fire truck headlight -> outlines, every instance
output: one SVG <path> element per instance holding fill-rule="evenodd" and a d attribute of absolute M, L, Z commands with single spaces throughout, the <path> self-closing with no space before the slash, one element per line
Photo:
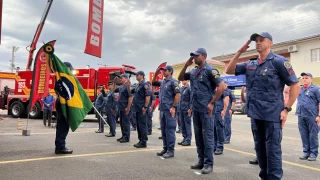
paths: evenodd
<path fill-rule="evenodd" d="M 74 75 L 78 74 L 78 71 L 76 70 L 72 70 L 72 74 Z"/>

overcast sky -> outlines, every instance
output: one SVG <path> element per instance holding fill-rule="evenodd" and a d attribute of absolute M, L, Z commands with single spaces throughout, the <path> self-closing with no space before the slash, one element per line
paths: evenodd
<path fill-rule="evenodd" d="M 42 41 L 47 42 L 54 39 L 58 40 L 55 46 L 57 56 L 64 61 L 69 61 L 76 67 L 84 67 L 88 64 L 92 67 L 98 67 L 98 63 L 112 65 L 131 64 L 147 72 L 153 71 L 162 62 L 166 61 L 171 64 L 187 60 L 190 52 L 199 47 L 205 47 L 208 52 L 208 59 L 214 56 L 235 52 L 249 37 L 254 32 L 267 31 L 272 34 L 275 42 L 290 40 L 320 33 L 320 4 L 318 0 L 274 0 L 266 1 L 240 0 L 105 0 L 104 12 L 103 51 L 101 59 L 83 53 L 85 47 L 87 28 L 89 0 L 54 0 L 41 36 L 37 48 L 41 47 Z M 11 57 L 11 46 L 21 47 L 16 54 L 16 65 L 25 68 L 28 54 L 24 47 L 30 44 L 47 2 L 46 0 L 3 0 L 2 42 L 0 46 L 0 70 L 5 71 L 9 70 L 9 61 Z"/>

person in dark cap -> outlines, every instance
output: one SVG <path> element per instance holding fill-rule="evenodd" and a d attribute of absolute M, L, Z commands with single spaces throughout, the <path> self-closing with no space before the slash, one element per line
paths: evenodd
<path fill-rule="evenodd" d="M 99 87 L 100 92 L 96 99 L 95 103 L 95 107 L 101 115 L 105 114 L 106 113 L 105 110 L 106 110 L 105 107 L 104 98 L 108 96 L 106 95 L 105 90 L 105 86 L 102 84 L 101 84 L 97 87 Z M 97 112 L 97 116 L 96 114 L 98 120 L 99 128 L 97 131 L 94 132 L 98 133 L 104 133 L 104 122 L 98 114 Z"/>
<path fill-rule="evenodd" d="M 315 161 L 318 155 L 319 143 L 318 136 L 319 130 L 318 126 L 320 126 L 320 111 L 319 113 L 320 105 L 320 88 L 312 83 L 312 79 L 313 77 L 311 73 L 303 72 L 301 74 L 303 85 L 300 89 L 300 93 L 298 97 L 298 101 L 295 115 L 296 114 L 298 117 L 298 126 L 301 137 L 303 148 L 303 155 L 299 158 L 302 160 Z"/>
<path fill-rule="evenodd" d="M 135 111 L 136 116 L 137 128 L 139 142 L 136 144 L 134 144 L 134 147 L 139 148 L 146 148 L 148 139 L 147 134 L 148 131 L 147 126 L 147 112 L 151 94 L 151 90 L 149 85 L 144 81 L 145 73 L 142 71 L 138 71 L 136 74 L 136 79 L 139 83 L 135 88 L 133 92 L 134 94 L 133 100 L 133 104 Z"/>
<path fill-rule="evenodd" d="M 119 97 L 118 106 L 120 113 L 120 123 L 122 135 L 122 137 L 116 140 L 120 142 L 121 143 L 126 143 L 130 141 L 130 113 L 132 101 L 133 100 L 130 88 L 130 80 L 129 80 L 127 75 L 125 74 L 121 74 L 120 77 L 120 84 L 122 85 L 119 90 Z M 116 77 L 114 81 L 114 83 L 116 83 L 118 78 Z"/>
<path fill-rule="evenodd" d="M 159 74 L 161 69 L 159 67 L 156 71 L 152 81 L 152 86 L 160 86 L 160 102 L 159 106 L 160 114 L 160 119 L 161 131 L 163 143 L 163 150 L 157 153 L 158 156 L 162 156 L 164 158 L 170 158 L 174 157 L 174 150 L 176 137 L 175 133 L 176 127 L 176 115 L 177 105 L 180 99 L 180 90 L 179 85 L 177 80 L 172 77 L 173 71 L 173 67 L 168 65 L 161 70 L 164 70 L 164 75 L 165 79 L 161 81 L 156 81 L 156 78 Z"/>
<path fill-rule="evenodd" d="M 179 75 L 179 80 L 182 81 L 186 80 L 190 80 L 191 86 L 191 90 L 193 99 L 192 103 L 193 121 L 194 130 L 197 149 L 198 157 L 198 162 L 190 167 L 192 169 L 201 170 L 201 174 L 208 174 L 213 171 L 214 159 L 213 155 L 214 147 L 214 107 L 216 103 L 224 91 L 225 89 L 224 83 L 223 83 L 218 70 L 206 62 L 207 54 L 206 50 L 203 48 L 199 48 L 195 51 L 190 53 L 190 57 L 185 64 Z M 193 64 L 193 60 L 198 66 L 197 68 L 193 68 L 190 72 L 186 72 L 188 67 Z"/>
<path fill-rule="evenodd" d="M 283 178 L 282 159 L 282 152 L 281 147 L 282 133 L 288 114 L 292 109 L 291 107 L 294 103 L 299 93 L 300 89 L 299 82 L 289 61 L 284 57 L 274 53 L 271 50 L 273 38 L 268 32 L 253 33 L 250 38 L 238 51 L 231 60 L 226 69 L 226 74 L 246 75 L 246 88 L 247 95 L 246 99 L 247 113 L 248 117 L 252 118 L 252 124 L 251 124 L 254 136 L 256 155 L 257 153 L 258 163 L 260 167 L 260 171 L 259 175 L 261 179 L 268 179 L 279 180 Z M 256 42 L 256 49 L 259 55 L 258 59 L 242 63 L 238 63 L 242 53 L 246 52 L 252 40 Z M 290 93 L 288 102 L 284 105 L 284 100 L 283 93 L 285 84 L 290 86 Z"/>
<path fill-rule="evenodd" d="M 66 141 L 65 141 L 69 131 L 69 126 L 66 119 L 65 118 L 62 111 L 60 99 L 58 93 L 56 93 L 57 95 L 56 102 L 55 107 L 56 105 L 56 110 L 57 118 L 56 116 L 57 121 L 56 130 L 55 149 L 55 153 L 58 154 L 72 154 L 73 152 L 73 150 L 66 147 Z M 74 69 L 70 62 L 64 62 L 64 64 L 68 67 L 70 71 L 74 70 Z"/>

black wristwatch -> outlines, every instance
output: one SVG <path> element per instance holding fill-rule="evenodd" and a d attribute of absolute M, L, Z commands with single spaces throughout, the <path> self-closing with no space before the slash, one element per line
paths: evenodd
<path fill-rule="evenodd" d="M 173 108 L 177 109 L 176 105 L 175 107 L 174 105 Z"/>
<path fill-rule="evenodd" d="M 293 109 L 290 107 L 284 107 L 284 110 L 288 110 L 286 111 L 289 112 Z"/>
<path fill-rule="evenodd" d="M 147 107 L 146 106 L 142 107 L 147 109 Z"/>

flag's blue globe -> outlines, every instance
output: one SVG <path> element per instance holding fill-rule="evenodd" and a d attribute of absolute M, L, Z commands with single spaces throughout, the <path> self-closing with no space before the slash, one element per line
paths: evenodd
<path fill-rule="evenodd" d="M 70 80 L 65 77 L 61 77 L 56 83 L 55 89 L 58 94 L 62 97 L 67 100 L 69 100 L 73 97 L 74 93 L 74 87 L 72 83 L 71 84 Z"/>

